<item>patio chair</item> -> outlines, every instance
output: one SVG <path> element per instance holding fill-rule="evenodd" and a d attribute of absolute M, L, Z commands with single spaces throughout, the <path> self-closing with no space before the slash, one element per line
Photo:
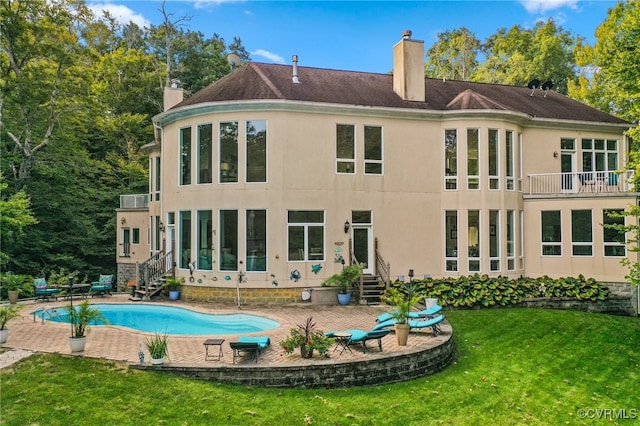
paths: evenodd
<path fill-rule="evenodd" d="M 57 301 L 57 296 L 60 290 L 57 288 L 48 286 L 45 278 L 38 278 L 34 280 L 35 294 L 35 300 L 41 299 L 44 301 L 48 301 L 52 298 Z"/>
<path fill-rule="evenodd" d="M 388 334 L 392 331 L 388 329 L 366 331 L 358 329 L 351 329 L 343 331 L 346 333 L 352 334 L 348 344 L 361 344 L 363 350 L 363 354 L 367 352 L 367 347 L 366 342 L 370 340 L 377 340 L 378 344 L 379 350 L 382 351 L 382 338 Z M 335 332 L 330 332 L 325 334 L 329 337 L 332 337 Z"/>
<path fill-rule="evenodd" d="M 441 305 L 436 304 L 432 306 L 423 310 L 409 312 L 409 317 L 414 319 L 423 318 L 427 317 L 428 318 L 434 317 L 437 313 L 438 314 L 442 309 Z M 392 313 L 387 312 L 382 314 L 377 317 L 376 321 L 380 323 L 384 322 L 392 318 Z"/>
<path fill-rule="evenodd" d="M 103 275 L 101 274 L 98 281 L 95 281 L 91 283 L 90 291 L 92 296 L 99 295 L 103 296 L 107 293 L 111 295 L 112 288 L 113 275 Z"/>
<path fill-rule="evenodd" d="M 233 364 L 235 364 L 237 359 L 244 357 L 250 356 L 257 364 L 258 356 L 260 353 L 260 344 L 256 342 L 242 342 L 237 341 L 229 343 L 231 348 L 233 352 Z"/>
<path fill-rule="evenodd" d="M 410 328 L 416 330 L 424 328 L 431 328 L 433 335 L 437 336 L 440 332 L 439 324 L 444 320 L 444 315 L 441 314 L 433 318 L 426 320 L 421 321 L 417 320 L 409 320 Z"/>

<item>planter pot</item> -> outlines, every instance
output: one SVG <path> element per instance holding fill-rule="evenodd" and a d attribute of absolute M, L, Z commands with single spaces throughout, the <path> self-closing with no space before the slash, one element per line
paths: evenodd
<path fill-rule="evenodd" d="M 0 330 L 0 344 L 4 344 L 7 340 L 8 338 L 9 330 L 7 329 L 4 329 Z"/>
<path fill-rule="evenodd" d="M 19 291 L 17 290 L 9 290 L 8 293 L 8 297 L 10 304 L 16 304 L 18 300 L 19 296 Z"/>
<path fill-rule="evenodd" d="M 180 296 L 180 291 L 178 290 L 170 290 L 169 293 L 170 300 L 178 300 Z"/>
<path fill-rule="evenodd" d="M 396 322 L 395 327 L 395 333 L 397 338 L 397 342 L 399 346 L 406 346 L 410 329 L 410 327 L 408 323 L 401 324 Z"/>
<path fill-rule="evenodd" d="M 351 294 L 349 293 L 338 293 L 337 297 L 340 305 L 348 305 L 350 302 L 351 298 Z"/>
<path fill-rule="evenodd" d="M 311 300 L 312 304 L 327 305 L 335 305 L 337 299 L 337 295 L 339 291 L 339 287 L 313 287 L 311 294 Z"/>
<path fill-rule="evenodd" d="M 302 358 L 312 358 L 313 354 L 313 348 L 311 348 L 307 350 L 305 346 L 301 346 L 301 354 Z"/>
<path fill-rule="evenodd" d="M 69 343 L 71 350 L 71 352 L 80 352 L 84 351 L 87 337 L 83 336 L 84 337 L 70 337 L 69 339 Z"/>
<path fill-rule="evenodd" d="M 165 360 L 165 358 L 163 357 L 161 358 L 151 358 L 151 364 L 154 365 L 160 365 L 164 364 Z"/>

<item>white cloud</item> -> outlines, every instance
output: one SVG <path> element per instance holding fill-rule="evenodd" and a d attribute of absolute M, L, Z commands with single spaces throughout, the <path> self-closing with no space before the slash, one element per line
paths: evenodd
<path fill-rule="evenodd" d="M 258 49 L 249 53 L 253 56 L 258 56 L 263 57 L 275 63 L 282 64 L 286 63 L 283 57 L 274 53 L 262 49 Z"/>
<path fill-rule="evenodd" d="M 520 2 L 525 8 L 529 13 L 544 13 L 548 11 L 566 7 L 573 9 L 577 9 L 578 5 L 578 0 L 520 0 Z"/>
<path fill-rule="evenodd" d="M 233 3 L 242 2 L 245 0 L 193 0 L 193 5 L 195 9 L 201 9 L 213 7 L 217 6 L 224 3 Z"/>
<path fill-rule="evenodd" d="M 126 6 L 108 3 L 89 3 L 88 6 L 97 17 L 101 18 L 103 14 L 102 11 L 107 11 L 118 22 L 125 25 L 131 21 L 141 27 L 149 27 L 150 23 L 146 18 L 130 9 Z"/>

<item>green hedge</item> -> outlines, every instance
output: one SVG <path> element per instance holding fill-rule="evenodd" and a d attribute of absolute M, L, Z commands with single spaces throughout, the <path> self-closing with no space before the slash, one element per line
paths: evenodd
<path fill-rule="evenodd" d="M 609 294 L 609 289 L 592 278 L 587 278 L 583 276 L 552 279 L 546 275 L 538 278 L 521 277 L 517 279 L 511 279 L 501 276 L 491 278 L 486 275 L 475 274 L 470 276 L 436 279 L 428 278 L 413 281 L 414 291 L 424 298 L 436 298 L 441 306 L 467 307 L 480 306 L 504 306 L 521 303 L 525 298 L 540 297 L 567 297 L 579 300 L 605 300 Z"/>

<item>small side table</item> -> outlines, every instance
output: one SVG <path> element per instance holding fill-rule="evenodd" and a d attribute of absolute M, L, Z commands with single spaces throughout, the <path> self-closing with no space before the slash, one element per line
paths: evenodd
<path fill-rule="evenodd" d="M 223 355 L 222 345 L 225 340 L 223 339 L 208 339 L 204 342 L 205 350 L 205 360 L 220 360 Z M 213 354 L 209 355 L 209 346 L 218 346 L 219 348 L 217 355 Z"/>
<path fill-rule="evenodd" d="M 345 332 L 335 332 L 333 335 L 336 341 L 336 346 L 333 351 L 339 350 L 341 355 L 347 349 L 351 354 L 352 352 L 350 348 L 349 344 L 351 341 L 351 333 Z"/>

